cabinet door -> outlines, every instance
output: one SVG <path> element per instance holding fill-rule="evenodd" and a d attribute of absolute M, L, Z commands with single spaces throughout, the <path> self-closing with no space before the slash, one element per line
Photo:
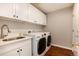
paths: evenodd
<path fill-rule="evenodd" d="M 9 3 L 0 3 L 0 16 L 6 17 L 13 18 L 13 4 Z"/>
<path fill-rule="evenodd" d="M 16 17 L 18 20 L 27 21 L 28 17 L 28 7 L 27 9 L 28 5 L 29 4 L 21 3 L 16 3 L 15 6 L 15 13 Z"/>
<path fill-rule="evenodd" d="M 39 17 L 38 13 L 38 9 L 33 6 L 30 4 L 29 7 L 29 20 L 27 21 L 34 23 L 39 24 L 38 17 Z"/>
<path fill-rule="evenodd" d="M 46 15 L 44 14 L 39 10 L 35 7 L 30 4 L 29 7 L 29 21 L 37 24 L 46 25 Z"/>
<path fill-rule="evenodd" d="M 38 11 L 38 16 L 39 14 L 38 20 L 39 18 L 39 24 L 44 25 L 46 25 L 46 15 L 40 11 Z"/>
<path fill-rule="evenodd" d="M 27 52 L 26 45 L 25 45 L 19 48 L 20 53 L 20 56 L 27 56 Z"/>
<path fill-rule="evenodd" d="M 26 42 L 26 44 L 27 56 L 31 56 L 32 54 L 32 46 L 31 42 L 32 44 L 31 39 L 28 39 Z"/>
<path fill-rule="evenodd" d="M 32 55 L 32 51 L 31 48 L 32 50 L 31 45 L 31 40 L 28 39 L 25 44 L 21 47 L 20 48 L 20 56 L 31 56 Z"/>
<path fill-rule="evenodd" d="M 20 54 L 19 50 L 18 49 L 15 49 L 11 50 L 1 55 L 4 56 L 19 56 Z"/>
<path fill-rule="evenodd" d="M 43 25 L 46 25 L 46 15 L 44 14 L 42 14 L 42 19 L 40 20 L 44 20 L 42 22 Z"/>

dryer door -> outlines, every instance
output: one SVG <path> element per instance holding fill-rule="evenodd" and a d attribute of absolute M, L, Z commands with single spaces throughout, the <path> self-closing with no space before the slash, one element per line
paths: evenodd
<path fill-rule="evenodd" d="M 46 47 L 46 38 L 41 38 L 38 43 L 38 50 L 37 50 L 39 55 L 40 55 L 45 51 Z"/>
<path fill-rule="evenodd" d="M 47 38 L 47 46 L 50 46 L 51 44 L 51 36 L 50 34 Z"/>

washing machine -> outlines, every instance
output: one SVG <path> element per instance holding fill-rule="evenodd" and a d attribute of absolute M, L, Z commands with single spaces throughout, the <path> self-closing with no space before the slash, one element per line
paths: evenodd
<path fill-rule="evenodd" d="M 30 33 L 29 36 L 30 34 L 33 38 L 32 39 L 32 51 L 33 53 L 32 52 L 33 56 L 43 56 L 45 54 L 46 48 L 46 39 L 43 33 L 37 32 L 39 33 L 35 32 L 37 33 Z"/>
<path fill-rule="evenodd" d="M 51 33 L 49 32 L 44 32 L 44 34 L 46 38 L 46 50 L 48 51 L 50 49 L 51 45 Z"/>
<path fill-rule="evenodd" d="M 46 47 L 45 54 L 51 47 L 51 33 L 49 32 L 40 32 L 38 33 L 42 33 L 42 34 L 46 39 Z"/>

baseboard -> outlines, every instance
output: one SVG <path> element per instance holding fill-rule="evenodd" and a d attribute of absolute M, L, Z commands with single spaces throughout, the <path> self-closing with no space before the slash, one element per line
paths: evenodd
<path fill-rule="evenodd" d="M 66 47 L 59 45 L 55 44 L 51 44 L 52 46 L 56 46 L 62 48 L 72 50 L 72 48 Z"/>

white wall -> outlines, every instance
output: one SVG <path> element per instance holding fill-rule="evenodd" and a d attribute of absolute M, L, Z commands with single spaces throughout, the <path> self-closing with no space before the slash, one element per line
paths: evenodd
<path fill-rule="evenodd" d="M 0 18 L 0 28 L 1 30 L 1 26 L 4 24 L 7 24 L 9 28 L 11 31 L 12 32 L 18 33 L 23 32 L 25 33 L 26 32 L 29 30 L 36 31 L 42 31 L 42 26 L 33 24 L 26 22 L 19 22 L 13 21 L 1 20 Z"/>
<path fill-rule="evenodd" d="M 62 46 L 71 48 L 72 46 L 72 7 L 68 8 L 67 8 L 57 11 L 53 12 L 49 14 L 48 13 L 48 18 L 47 25 L 44 29 L 44 30 L 49 31 L 51 32 L 52 36 L 52 44 L 54 44 Z"/>

